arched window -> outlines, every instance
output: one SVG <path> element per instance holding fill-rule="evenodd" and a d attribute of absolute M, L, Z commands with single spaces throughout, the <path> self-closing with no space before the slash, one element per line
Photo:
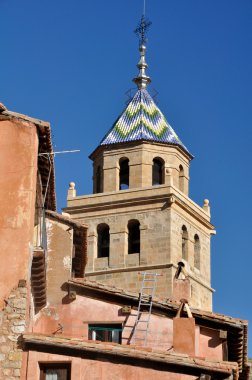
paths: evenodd
<path fill-rule="evenodd" d="M 183 191 L 184 193 L 184 169 L 182 165 L 180 165 L 179 168 L 179 190 Z"/>
<path fill-rule="evenodd" d="M 110 239 L 109 226 L 106 224 L 99 224 L 97 228 L 98 237 L 97 242 L 97 256 L 98 258 L 105 257 L 109 257 L 110 243 Z"/>
<path fill-rule="evenodd" d="M 120 163 L 120 182 L 119 189 L 121 190 L 128 189 L 129 187 L 129 159 L 125 158 L 123 158 L 122 160 L 121 158 L 119 165 Z"/>
<path fill-rule="evenodd" d="M 158 158 L 154 158 L 153 160 L 152 171 L 152 185 L 160 185 L 164 183 L 164 176 L 163 169 L 164 165 L 162 160 Z"/>
<path fill-rule="evenodd" d="M 188 234 L 187 229 L 185 225 L 183 225 L 182 228 L 181 232 L 182 240 L 182 257 L 184 260 L 188 260 Z"/>
<path fill-rule="evenodd" d="M 135 220 L 132 220 L 128 222 L 128 254 L 139 253 L 140 253 L 140 225 L 139 221 Z"/>
<path fill-rule="evenodd" d="M 198 235 L 196 234 L 194 237 L 194 264 L 195 268 L 199 269 L 200 271 L 200 240 Z"/>
<path fill-rule="evenodd" d="M 100 166 L 98 166 L 96 172 L 96 193 L 100 193 L 101 191 L 101 170 Z"/>

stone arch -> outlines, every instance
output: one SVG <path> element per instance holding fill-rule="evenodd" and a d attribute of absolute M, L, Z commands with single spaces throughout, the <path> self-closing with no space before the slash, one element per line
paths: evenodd
<path fill-rule="evenodd" d="M 128 254 L 140 253 L 140 223 L 138 220 L 134 219 L 133 219 L 128 222 Z"/>
<path fill-rule="evenodd" d="M 194 240 L 194 267 L 198 269 L 199 271 L 200 269 L 200 240 L 198 235 L 196 234 L 195 233 Z"/>
<path fill-rule="evenodd" d="M 182 165 L 179 165 L 179 191 L 180 189 L 183 193 L 185 190 L 185 182 L 184 169 Z"/>
<path fill-rule="evenodd" d="M 152 162 L 152 186 L 164 184 L 164 161 L 163 159 L 159 157 L 155 157 Z"/>
<path fill-rule="evenodd" d="M 119 190 L 124 190 L 129 188 L 129 159 L 126 157 L 119 159 Z"/>
<path fill-rule="evenodd" d="M 182 259 L 187 260 L 188 260 L 188 233 L 187 229 L 185 225 L 183 225 L 181 229 L 181 245 L 182 255 Z"/>

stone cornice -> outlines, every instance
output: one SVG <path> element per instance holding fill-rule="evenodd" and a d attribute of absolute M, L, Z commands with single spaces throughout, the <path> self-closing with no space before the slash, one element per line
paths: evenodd
<path fill-rule="evenodd" d="M 135 211 L 140 211 L 140 206 L 144 206 L 146 211 L 149 209 L 164 209 L 172 207 L 174 203 L 186 211 L 209 229 L 213 231 L 214 227 L 210 222 L 210 217 L 208 213 L 175 187 L 166 185 L 161 185 L 156 187 L 140 188 L 131 189 L 120 191 L 95 194 L 84 196 L 80 196 L 68 198 L 68 207 L 63 209 L 65 212 L 70 213 L 72 218 L 81 218 L 80 214 L 107 211 L 109 210 L 119 215 L 120 211 L 123 207 L 125 214 L 125 208 L 129 207 L 134 207 Z"/>

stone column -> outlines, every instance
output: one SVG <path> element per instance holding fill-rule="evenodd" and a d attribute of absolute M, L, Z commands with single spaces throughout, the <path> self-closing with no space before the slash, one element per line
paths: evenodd
<path fill-rule="evenodd" d="M 108 166 L 104 167 L 103 174 L 103 181 L 104 185 L 103 188 L 103 192 L 119 191 L 119 165 L 114 165 L 116 166 Z"/>
<path fill-rule="evenodd" d="M 140 224 L 140 265 L 145 265 L 149 264 L 148 259 L 149 242 L 148 237 L 148 226 L 143 224 Z"/>
<path fill-rule="evenodd" d="M 120 268 L 125 267 L 125 257 L 127 253 L 127 232 L 125 228 L 126 227 L 121 228 L 116 226 L 110 228 L 110 248 L 109 267 L 112 268 Z"/>
<path fill-rule="evenodd" d="M 88 236 L 88 250 L 87 248 L 88 254 L 88 260 L 87 265 L 85 271 L 88 272 L 92 272 L 94 269 L 94 261 L 96 257 L 97 259 L 97 233 L 95 232 L 91 232 L 91 230 Z"/>

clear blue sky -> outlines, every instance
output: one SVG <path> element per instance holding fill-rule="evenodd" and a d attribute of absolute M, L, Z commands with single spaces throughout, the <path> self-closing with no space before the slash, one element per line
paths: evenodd
<path fill-rule="evenodd" d="M 252 312 L 251 292 L 252 264 L 251 240 L 252 190 L 251 167 L 252 119 L 252 0 L 147 0 L 147 15 L 153 23 L 149 33 L 147 60 L 149 64 L 149 74 L 152 78 L 152 88 L 158 91 L 158 105 L 183 142 L 195 157 L 191 164 L 190 197 L 202 206 L 203 198 L 209 198 L 211 207 L 212 223 L 216 226 L 217 234 L 212 240 L 212 285 L 216 290 L 214 297 L 214 310 L 229 315 L 251 320 Z M 138 43 L 133 31 L 140 18 L 142 10 L 142 0 L 77 0 L 73 1 L 59 0 L 0 0 L 0 24 L 1 46 L 0 75 L 0 100 L 11 110 L 52 122 L 55 150 L 81 149 L 81 153 L 56 156 L 57 200 L 59 210 L 66 205 L 66 195 L 69 181 L 75 181 L 78 194 L 91 193 L 92 166 L 88 156 L 97 145 L 124 107 L 126 99 L 125 92 L 134 86 L 131 80 L 137 74 Z M 250 332 L 250 356 L 252 356 L 252 336 Z"/>

